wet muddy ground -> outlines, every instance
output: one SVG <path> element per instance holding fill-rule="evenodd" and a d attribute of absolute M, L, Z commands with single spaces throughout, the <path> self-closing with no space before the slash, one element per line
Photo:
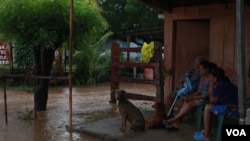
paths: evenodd
<path fill-rule="evenodd" d="M 22 91 L 15 91 L 7 90 L 7 106 L 8 124 L 5 123 L 5 116 L 3 91 L 1 89 L 0 108 L 0 141 L 97 141 L 99 140 L 79 133 L 71 132 L 67 132 L 66 126 L 69 125 L 69 109 L 68 111 L 69 103 L 69 90 L 67 86 L 63 87 L 50 86 L 49 91 L 49 96 L 47 106 L 47 111 L 37 112 L 37 118 L 32 120 L 34 113 L 30 116 L 27 115 L 33 110 L 34 104 L 34 100 L 33 93 L 30 93 Z M 110 87 L 109 82 L 95 86 L 85 87 L 73 87 L 73 99 L 72 124 L 86 124 L 91 122 L 109 118 L 119 116 L 117 106 L 109 103 L 110 99 Z M 142 84 L 122 83 L 119 88 L 124 89 L 128 92 L 149 95 L 155 96 L 156 87 L 152 85 Z M 152 102 L 148 101 L 137 101 L 133 100 L 132 102 L 141 109 L 151 109 Z"/>

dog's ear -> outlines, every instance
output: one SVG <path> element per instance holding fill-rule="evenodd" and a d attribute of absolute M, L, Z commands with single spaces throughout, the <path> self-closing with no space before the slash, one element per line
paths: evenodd
<path fill-rule="evenodd" d="M 125 99 L 126 97 L 126 91 L 125 90 L 121 90 L 120 92 L 122 99 Z"/>
<path fill-rule="evenodd" d="M 114 91 L 116 99 L 119 100 L 123 99 L 123 95 L 124 95 L 122 91 L 124 90 L 116 89 L 114 90 L 116 91 Z"/>
<path fill-rule="evenodd" d="M 112 92 L 116 95 L 118 95 L 119 94 L 121 90 L 119 89 L 114 89 Z"/>
<path fill-rule="evenodd" d="M 124 96 L 126 95 L 126 91 L 124 90 L 120 90 L 121 95 L 125 95 Z"/>

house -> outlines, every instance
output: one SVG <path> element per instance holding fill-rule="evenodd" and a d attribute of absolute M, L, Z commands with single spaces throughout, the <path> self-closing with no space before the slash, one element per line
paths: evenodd
<path fill-rule="evenodd" d="M 192 62 L 197 55 L 202 55 L 219 66 L 225 69 L 227 76 L 238 86 L 241 93 L 239 95 L 240 101 L 244 101 L 245 97 L 250 97 L 250 38 L 250 12 L 250 0 L 244 0 L 239 1 L 229 0 L 203 0 L 199 1 L 195 0 L 138 0 L 150 5 L 164 10 L 164 41 L 165 69 L 169 70 L 173 70 L 174 73 L 165 77 L 165 88 L 166 92 L 171 91 L 177 84 L 183 73 Z M 244 116 L 245 106 L 245 102 L 240 103 L 240 110 Z"/>

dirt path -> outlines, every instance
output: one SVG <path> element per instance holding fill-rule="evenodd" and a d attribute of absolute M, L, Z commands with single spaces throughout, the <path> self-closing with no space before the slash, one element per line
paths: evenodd
<path fill-rule="evenodd" d="M 68 104 L 68 87 L 49 87 L 49 98 L 48 102 L 47 111 L 43 112 L 37 112 L 37 119 L 33 120 L 31 119 L 25 120 L 26 115 L 33 109 L 34 105 L 34 100 L 33 93 L 29 93 L 21 91 L 7 91 L 8 121 L 8 125 L 6 125 L 5 120 L 4 107 L 3 90 L 1 93 L 2 97 L 0 100 L 1 107 L 0 108 L 0 141 L 98 141 L 98 140 L 88 136 L 77 133 L 71 133 L 66 130 L 65 126 L 69 125 Z M 109 104 L 110 96 L 110 87 L 108 82 L 104 84 L 99 84 L 98 86 L 86 87 L 73 87 L 73 124 L 84 124 L 95 121 L 111 117 L 119 116 L 116 105 L 112 104 Z M 120 89 L 125 89 L 126 91 L 141 94 L 151 95 L 155 96 L 155 87 L 151 85 L 124 83 L 120 85 Z M 146 101 L 132 101 L 140 108 L 151 108 L 152 102 Z"/>

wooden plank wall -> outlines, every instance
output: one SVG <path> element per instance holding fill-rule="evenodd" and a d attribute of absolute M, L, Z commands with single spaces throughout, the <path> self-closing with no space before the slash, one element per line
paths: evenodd
<path fill-rule="evenodd" d="M 210 33 L 209 26 L 209 21 L 207 20 L 177 20 L 174 25 L 174 29 L 176 34 L 174 37 L 175 39 L 176 37 L 175 42 L 173 45 L 174 50 L 175 50 L 173 55 L 175 61 L 174 62 L 174 78 L 175 82 L 174 85 L 176 86 L 180 84 L 179 81 L 183 76 L 186 70 L 190 68 L 190 65 L 194 65 L 194 61 L 197 56 L 203 56 L 208 59 L 209 49 L 209 41 L 210 43 L 209 37 Z"/>
<path fill-rule="evenodd" d="M 214 5 L 198 6 L 193 7 L 181 8 L 174 8 L 171 13 L 165 12 L 165 23 L 164 36 L 165 40 L 164 44 L 165 50 L 164 55 L 165 61 L 165 69 L 169 70 L 173 69 L 174 55 L 173 57 L 174 52 L 173 45 L 175 41 L 174 36 L 175 32 L 173 26 L 175 20 L 185 20 L 192 19 L 190 20 L 199 19 L 209 19 L 210 23 L 210 35 L 209 60 L 215 62 L 219 66 L 225 69 L 226 73 L 232 81 L 233 80 L 237 85 L 237 51 L 235 46 L 236 32 L 235 33 L 236 28 L 235 5 L 233 4 L 218 4 Z M 250 81 L 249 77 L 250 73 L 249 65 L 250 59 L 250 13 L 250 6 L 245 6 L 245 32 L 246 40 L 245 38 L 246 56 L 246 61 L 247 91 L 249 97 L 250 95 Z M 173 88 L 174 81 L 172 75 L 166 77 L 165 82 L 165 87 L 166 93 L 170 92 Z"/>

